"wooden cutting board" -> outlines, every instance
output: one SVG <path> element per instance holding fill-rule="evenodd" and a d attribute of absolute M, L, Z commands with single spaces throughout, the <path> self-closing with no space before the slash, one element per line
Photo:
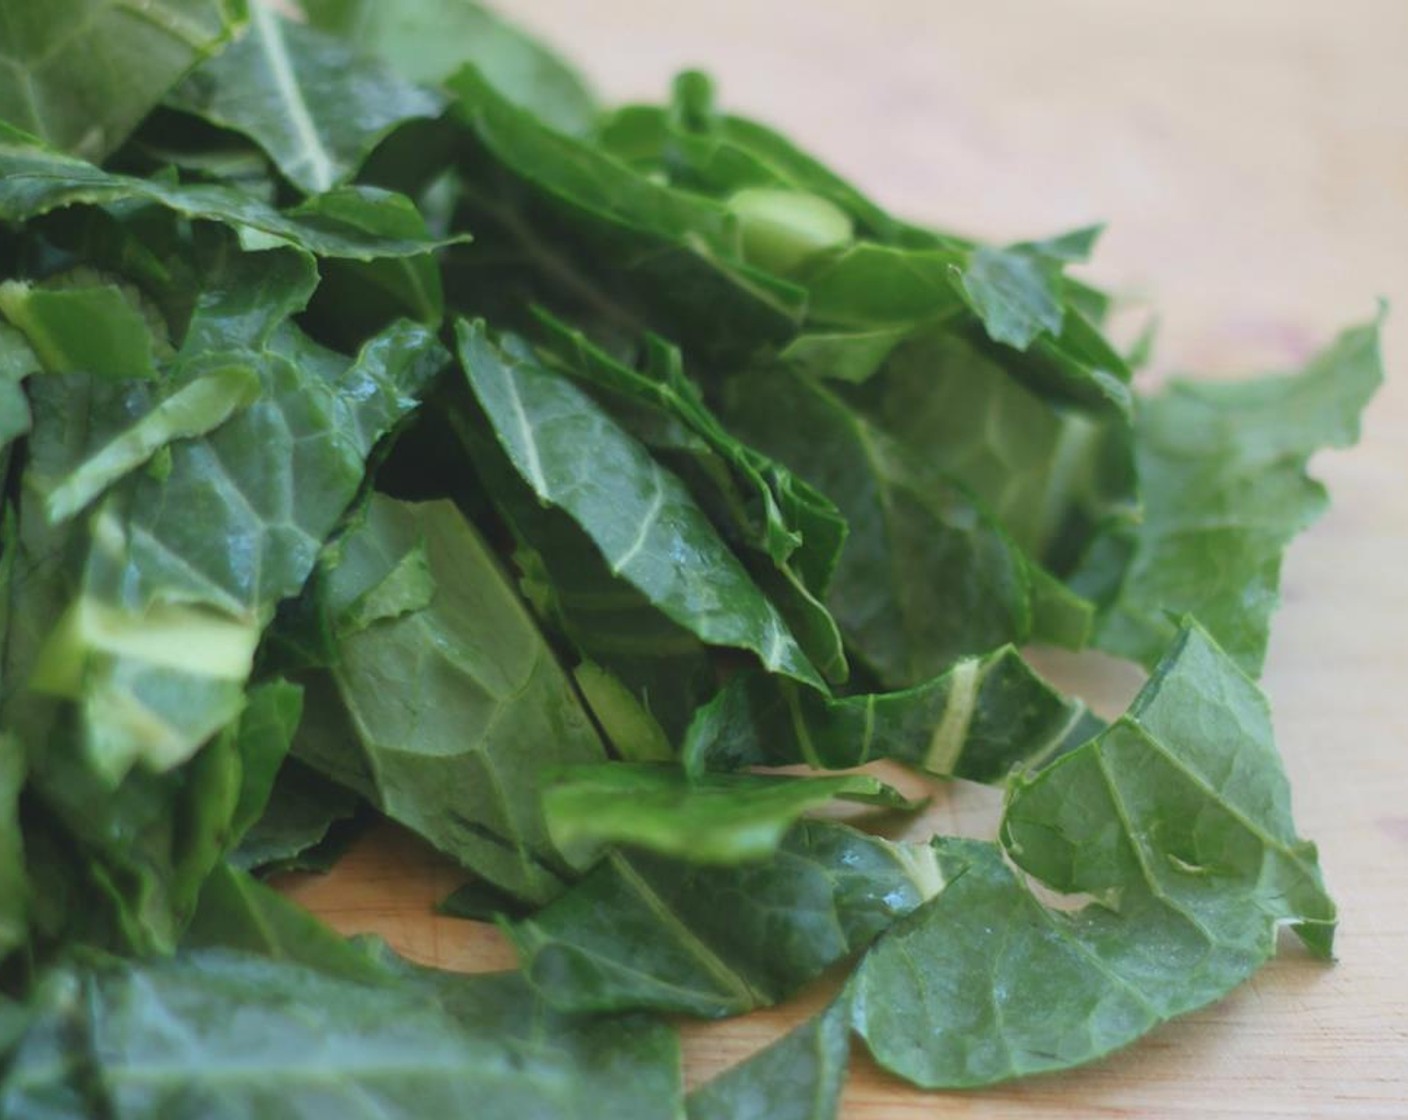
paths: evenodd
<path fill-rule="evenodd" d="M 1101 219 L 1111 223 L 1092 276 L 1158 308 L 1162 320 L 1156 369 L 1221 374 L 1294 365 L 1342 325 L 1370 317 L 1381 294 L 1401 305 L 1385 336 L 1389 382 L 1370 410 L 1361 447 L 1314 464 L 1333 493 L 1334 509 L 1291 550 L 1266 678 L 1303 834 L 1316 838 L 1343 915 L 1338 964 L 1325 968 L 1287 945 L 1282 957 L 1235 995 L 1090 1068 L 978 1094 L 925 1095 L 890 1079 L 858 1052 L 842 1113 L 851 1120 L 946 1115 L 982 1117 L 1121 1116 L 1408 1117 L 1408 439 L 1408 392 L 1400 368 L 1408 343 L 1408 0 L 987 0 L 715 0 L 695 6 L 648 0 L 501 0 L 500 5 L 575 56 L 609 99 L 661 98 L 675 69 L 698 64 L 719 77 L 724 104 L 781 126 L 890 207 L 917 219 L 1002 240 L 1045 234 Z M 289 884 L 296 896 L 345 931 L 376 930 L 413 958 L 456 969 L 507 968 L 513 956 L 492 930 L 433 916 L 428 907 L 459 882 L 454 870 L 402 834 L 386 830 L 367 838 L 331 876 Z M 685 1031 L 688 1075 L 693 1084 L 776 1036 L 819 1005 L 821 989 L 782 1009 Z M 994 800 L 983 791 L 955 791 L 926 817 L 927 827 L 990 833 Z M 1051 669 L 1117 706 L 1136 682 L 1126 670 L 1059 663 Z"/>

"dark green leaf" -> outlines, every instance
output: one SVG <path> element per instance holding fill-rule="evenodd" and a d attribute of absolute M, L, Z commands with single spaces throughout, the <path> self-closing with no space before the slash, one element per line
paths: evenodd
<path fill-rule="evenodd" d="M 844 996 L 822 1013 L 795 1028 L 784 1037 L 722 1073 L 692 1092 L 686 1100 L 688 1120 L 836 1120 L 849 1062 L 850 1040 L 850 1008 Z"/>
<path fill-rule="evenodd" d="M 366 260 L 328 260 L 320 266 L 322 280 L 309 315 L 325 336 L 345 345 L 353 345 L 372 329 L 379 329 L 402 314 L 433 328 L 439 327 L 445 310 L 441 272 L 432 249 L 435 244 L 423 216 L 410 200 L 400 195 L 364 188 L 357 190 L 338 190 L 311 199 L 289 213 L 306 220 L 334 221 L 345 227 L 358 229 L 369 236 L 421 242 L 428 250 L 413 256 Z"/>
<path fill-rule="evenodd" d="M 977 841 L 937 840 L 935 849 L 949 883 L 944 892 L 872 949 L 853 979 L 854 1023 L 882 1065 L 923 1086 L 967 1087 L 1079 1064 L 1127 1044 L 1165 1020 L 1221 998 L 1274 954 L 1277 926 L 1292 922 L 1316 953 L 1329 953 L 1335 910 L 1322 885 L 1313 845 L 1296 838 L 1285 779 L 1273 746 L 1266 702 L 1254 684 L 1203 630 L 1186 628 L 1124 719 L 1014 788 L 1004 813 L 1001 848 Z M 1092 900 L 1074 909 L 1047 907 L 1004 860 L 1004 853 L 1019 869 L 1060 894 L 1085 894 Z"/>
<path fill-rule="evenodd" d="M 436 589 L 426 606 L 351 630 L 341 627 L 335 664 L 326 678 L 310 684 L 306 716 L 296 747 L 299 758 L 357 791 L 382 810 L 499 887 L 531 901 L 545 901 L 563 888 L 538 801 L 548 767 L 601 760 L 603 750 L 567 679 L 479 535 L 449 502 L 410 504 L 373 496 L 363 522 L 337 543 L 324 594 L 333 624 L 353 613 L 413 553 L 421 551 Z"/>
<path fill-rule="evenodd" d="M 1032 624 L 1032 640 L 1073 650 L 1082 650 L 1091 642 L 1096 622 L 1097 604 L 1084 596 L 1076 589 L 1058 579 L 1043 567 L 1033 563 L 1027 567 L 1031 586 Z"/>
<path fill-rule="evenodd" d="M 960 656 L 988 651 L 1007 642 L 1024 640 L 1030 632 L 1029 590 L 1025 562 L 1011 542 L 962 489 L 935 473 L 820 382 L 778 368 L 753 370 L 727 383 L 721 416 L 735 433 L 775 458 L 834 500 L 850 527 L 827 600 L 856 658 L 865 662 L 885 686 L 902 687 L 924 681 L 947 669 Z"/>
<path fill-rule="evenodd" d="M 683 1120 L 683 1093 L 679 1044 L 675 1029 L 655 1018 L 646 1016 L 580 1017 L 557 1014 L 518 972 L 465 976 L 426 971 L 420 974 L 461 1030 L 478 1044 L 503 1048 L 520 1076 L 502 1107 L 504 1118 L 596 1120 L 600 1117 L 628 1117 L 637 1120 Z M 492 1116 L 500 1106 L 495 1098 L 486 1111 Z"/>
<path fill-rule="evenodd" d="M 961 290 L 992 340 L 1025 351 L 1043 334 L 1057 339 L 1062 333 L 1068 294 L 1060 271 L 1065 264 L 1086 261 L 1104 227 L 1098 225 L 1079 229 L 1059 236 L 1000 249 L 981 247 L 974 249 L 960 277 Z M 1091 290 L 1082 288 L 1078 298 L 1084 299 Z"/>
<path fill-rule="evenodd" d="M 36 426 L 26 487 L 40 501 L 27 503 L 21 546 L 58 574 L 60 615 L 34 628 L 53 627 L 36 656 L 31 685 L 43 693 L 79 702 L 84 746 L 96 770 L 116 781 L 138 758 L 159 769 L 179 764 L 239 710 L 258 637 L 280 600 L 296 593 L 310 573 L 319 549 L 361 484 L 366 456 L 379 437 L 415 403 L 414 395 L 441 365 L 443 352 L 428 331 L 401 323 L 369 342 L 355 362 L 335 356 L 328 368 L 316 371 L 269 350 L 206 354 L 181 363 L 178 376 L 188 384 L 214 369 L 237 367 L 259 382 L 260 398 L 203 438 L 174 443 L 165 472 L 130 474 L 104 496 L 91 520 L 71 529 L 69 546 L 87 554 L 79 580 L 68 588 L 41 512 L 44 500 L 75 467 L 114 436 L 101 428 L 150 413 L 155 403 L 135 387 L 107 386 L 70 377 L 44 377 L 35 396 Z M 198 522 L 185 512 L 196 507 L 205 512 Z M 35 602 L 32 609 L 44 615 L 53 607 Z M 74 408 L 86 396 L 90 411 Z"/>
<path fill-rule="evenodd" d="M 966 306 L 952 279 L 964 264 L 964 253 L 949 247 L 911 250 L 868 242 L 859 242 L 811 266 L 803 277 L 809 294 L 808 319 L 812 325 L 868 330 L 936 322 L 963 314 Z"/>
<path fill-rule="evenodd" d="M 819 331 L 803 333 L 791 341 L 778 355 L 783 363 L 809 376 L 853 383 L 863 383 L 881 369 L 895 348 L 915 332 L 910 325 L 846 331 Z"/>
<path fill-rule="evenodd" d="M 877 335 L 943 327 L 971 332 L 971 315 L 976 314 L 988 338 L 999 344 L 993 357 L 1044 396 L 1099 414 L 1129 415 L 1129 368 L 1094 326 L 1067 302 L 1059 275 L 1059 261 L 1016 247 L 1004 250 L 972 246 L 939 237 L 934 243 L 911 248 L 863 241 L 813 263 L 800 275 L 809 293 L 808 326 L 834 341 L 806 355 L 812 374 L 859 381 L 869 375 Z M 822 362 L 839 362 L 837 372 L 826 371 Z"/>
<path fill-rule="evenodd" d="M 647 324 L 708 356 L 741 356 L 791 336 L 805 311 L 805 291 L 742 262 L 736 220 L 721 203 L 663 185 L 579 141 L 555 132 L 503 101 L 475 70 L 466 69 L 449 81 L 462 118 L 469 123 L 484 150 L 461 181 L 465 215 L 487 251 L 454 260 L 451 278 L 478 302 L 504 295 L 506 264 L 520 271 L 509 291 L 555 308 L 579 307 L 603 328 L 634 333 Z M 507 302 L 507 315 L 521 314 L 526 300 L 516 298 Z"/>
<path fill-rule="evenodd" d="M 380 55 L 411 81 L 436 84 L 472 63 L 502 97 L 559 131 L 579 136 L 589 129 L 597 113 L 593 98 L 577 71 L 546 46 L 472 0 L 404 0 L 392 7 L 375 0 L 307 0 L 301 5 L 313 25 L 346 38 L 365 51 Z"/>
<path fill-rule="evenodd" d="M 205 436 L 226 422 L 236 411 L 255 402 L 263 387 L 258 377 L 246 366 L 232 364 L 201 374 L 155 404 L 141 418 L 109 440 L 52 486 L 45 499 L 46 514 L 52 524 L 58 524 L 76 515 L 128 475 L 150 462 L 160 452 L 169 452 L 173 442 Z"/>
<path fill-rule="evenodd" d="M 632 1019 L 582 1024 L 549 1013 L 515 976 L 462 977 L 389 968 L 378 982 L 360 982 L 245 954 L 208 950 L 149 964 L 107 962 L 55 974 L 0 1090 L 0 1110 L 15 1116 L 102 1115 L 117 1120 L 142 1120 L 154 1116 L 217 1118 L 257 1116 L 307 1120 L 333 1115 L 361 1120 L 421 1120 L 425 1117 L 471 1115 L 489 1120 L 584 1120 L 604 1115 L 674 1120 L 682 1114 L 677 1045 L 669 1029 Z"/>
<path fill-rule="evenodd" d="M 302 715 L 302 690 L 284 681 L 270 681 L 249 690 L 247 704 L 234 728 L 240 763 L 240 790 L 230 818 L 228 839 L 224 846 L 227 850 L 237 847 L 266 812 L 277 776 L 287 756 Z"/>
<path fill-rule="evenodd" d="M 1346 331 L 1297 374 L 1233 383 L 1174 382 L 1160 395 L 1144 403 L 1139 416 L 1138 467 L 1143 487 L 1144 516 L 1134 535 L 1134 552 L 1117 600 L 1098 628 L 1097 645 L 1150 665 L 1175 631 L 1177 614 L 1193 613 L 1248 673 L 1259 673 L 1265 653 L 1270 619 L 1278 597 L 1282 553 L 1291 539 L 1321 513 L 1328 502 L 1323 486 L 1306 475 L 1307 460 L 1318 448 L 1350 446 L 1358 436 L 1360 414 L 1383 379 L 1377 322 Z"/>
<path fill-rule="evenodd" d="M 69 737 L 56 735 L 36 757 L 26 832 L 32 878 L 45 884 L 43 892 L 34 896 L 35 956 L 41 959 L 67 943 L 93 945 L 124 952 L 171 952 L 188 920 L 207 875 L 217 866 L 236 833 L 249 779 L 257 780 L 257 765 L 247 774 L 244 764 L 268 749 L 269 721 L 290 698 L 287 685 L 267 685 L 253 690 L 250 706 L 176 773 L 157 774 L 139 768 L 113 789 L 103 775 L 94 773 Z"/>
<path fill-rule="evenodd" d="M 997 361 L 998 353 L 986 352 L 958 335 L 940 332 L 923 335 L 898 347 L 880 373 L 846 395 L 863 414 L 902 445 L 914 461 L 961 482 L 979 496 L 1015 542 L 1039 562 L 1050 554 L 1055 540 L 1073 518 L 1095 525 L 1134 503 L 1133 493 L 1115 488 L 1121 480 L 1105 468 L 1111 423 L 1072 410 L 1056 408 L 1013 376 Z"/>
<path fill-rule="evenodd" d="M 346 222 L 335 213 L 327 214 L 329 202 L 303 215 L 285 215 L 236 188 L 217 185 L 179 185 L 157 179 L 147 180 L 109 173 L 81 160 L 51 151 L 0 124 L 0 220 L 24 221 L 73 205 L 93 206 L 133 202 L 153 202 L 188 218 L 223 223 L 243 230 L 244 240 L 257 248 L 291 244 L 322 256 L 363 260 L 417 256 L 438 247 L 439 241 L 367 233 L 364 225 Z M 347 187 L 350 197 L 373 201 L 390 196 L 363 188 Z"/>
<path fill-rule="evenodd" d="M 546 1000 L 564 1010 L 590 1012 L 649 1009 L 720 1018 L 776 1002 L 832 965 L 862 949 L 884 929 L 944 888 L 928 847 L 889 843 L 836 824 L 804 821 L 792 829 L 771 859 L 732 868 L 695 867 L 686 862 L 642 855 L 611 855 L 597 870 L 542 912 L 510 928 L 524 971 Z"/>
<path fill-rule="evenodd" d="M 459 887 L 437 905 L 436 912 L 446 916 L 479 922 L 496 923 L 502 920 L 512 920 L 528 916 L 535 908 L 481 880 L 472 880 Z"/>
<path fill-rule="evenodd" d="M 18 281 L 0 282 L 0 314 L 21 332 L 47 373 L 86 373 L 115 379 L 156 377 L 154 354 L 155 342 L 151 328 L 132 299 L 114 284 L 98 284 L 45 288 Z"/>
<path fill-rule="evenodd" d="M 256 3 L 252 9 L 252 27 L 242 39 L 192 72 L 167 98 L 168 104 L 250 137 L 268 153 L 285 177 L 304 193 L 317 194 L 348 181 L 384 135 L 409 119 L 436 117 L 446 104 L 438 94 L 409 84 L 378 64 L 319 31 L 281 19 L 267 5 Z"/>
<path fill-rule="evenodd" d="M 339 978 L 374 983 L 385 979 L 385 966 L 282 895 L 228 864 L 219 864 L 204 884 L 197 908 L 183 940 L 184 948 L 237 950 L 281 962 L 302 965 Z"/>
<path fill-rule="evenodd" d="M 288 759 L 278 773 L 260 816 L 248 829 L 227 857 L 233 868 L 266 873 L 288 870 L 326 870 L 343 849 L 339 827 L 353 818 L 362 801 L 356 794 L 322 777 L 295 759 Z"/>
<path fill-rule="evenodd" d="M 20 0 L 0 7 L 0 119 L 32 132 L 55 147 L 98 160 L 112 151 L 189 68 L 220 49 L 247 18 L 246 0 L 72 0 L 66 3 L 31 3 Z"/>
<path fill-rule="evenodd" d="M 543 806 L 549 832 L 558 849 L 578 866 L 587 866 L 608 844 L 637 848 L 702 864 L 735 864 L 765 858 L 775 852 L 788 829 L 805 813 L 839 799 L 898 808 L 913 807 L 896 790 L 867 775 L 814 778 L 729 773 L 701 774 L 691 778 L 678 767 L 615 762 L 556 771 L 543 794 Z"/>
<path fill-rule="evenodd" d="M 962 291 L 969 304 L 982 320 L 989 336 L 994 340 L 1024 351 L 1041 334 L 1058 335 L 1064 318 L 1064 308 L 1060 300 L 1056 277 L 1036 255 L 984 246 L 974 251 L 966 267 L 960 273 Z"/>
<path fill-rule="evenodd" d="M 652 337 L 651 356 L 658 368 L 642 373 L 630 369 L 557 319 L 542 313 L 539 318 L 557 352 L 555 366 L 598 391 L 598 400 L 659 459 L 679 475 L 726 538 L 738 548 L 751 574 L 777 606 L 809 659 L 833 682 L 844 682 L 848 672 L 839 629 L 817 597 L 824 594 L 839 557 L 847 526 L 831 502 L 784 468 L 733 438 L 703 402 L 696 387 L 685 377 L 678 350 Z"/>
<path fill-rule="evenodd" d="M 1118 417 L 1128 423 L 1133 410 L 1132 395 L 1129 387 L 1132 371 L 1124 359 L 1103 336 L 1094 324 L 1072 305 L 1068 307 L 1059 336 L 1041 335 L 1027 353 L 1021 354 L 1009 351 L 1004 356 L 1013 373 L 1054 402 L 1104 416 Z"/>
<path fill-rule="evenodd" d="M 511 461 L 541 501 L 566 510 L 593 540 L 612 571 L 636 587 L 667 616 L 709 644 L 748 650 L 771 670 L 825 688 L 772 602 L 759 589 L 682 484 L 581 390 L 540 363 L 528 347 L 512 338 L 495 346 L 481 324 L 459 324 L 460 357 L 469 382 Z M 681 564 L 711 573 L 707 585 L 695 579 Z"/>
<path fill-rule="evenodd" d="M 1013 649 L 1007 647 L 982 657 L 965 657 L 938 678 L 904 691 L 831 699 L 795 687 L 784 681 L 754 673 L 735 676 L 715 700 L 698 712 L 683 747 L 683 764 L 693 775 L 748 766 L 806 764 L 819 769 L 847 769 L 888 757 L 937 776 L 991 782 L 1003 779 L 1018 765 L 1040 759 L 1063 744 L 1082 722 L 1084 706 L 1064 698 L 1039 678 Z"/>
<path fill-rule="evenodd" d="M 717 675 L 708 648 L 691 632 L 674 622 L 625 579 L 613 574 L 597 545 L 566 512 L 544 506 L 507 457 L 487 425 L 470 421 L 467 407 L 453 407 L 450 416 L 498 513 L 505 519 L 518 545 L 513 557 L 521 591 L 541 620 L 582 658 L 574 671 L 587 703 L 622 757 L 636 757 L 638 747 L 659 737 L 669 744 L 678 743 L 696 707 L 717 688 Z M 617 741 L 623 732 L 629 741 Z"/>

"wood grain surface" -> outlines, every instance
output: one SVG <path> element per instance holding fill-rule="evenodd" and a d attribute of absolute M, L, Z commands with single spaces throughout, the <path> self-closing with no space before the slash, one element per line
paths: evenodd
<path fill-rule="evenodd" d="M 1385 336 L 1389 382 L 1370 410 L 1361 447 L 1314 463 L 1333 493 L 1333 510 L 1291 550 L 1265 678 L 1303 832 L 1319 841 L 1327 876 L 1343 910 L 1338 964 L 1325 968 L 1286 945 L 1282 957 L 1229 999 L 1159 1030 L 1133 1048 L 1089 1068 L 976 1094 L 924 1094 L 890 1079 L 858 1052 L 841 1114 L 849 1120 L 935 1116 L 1408 1117 L 1408 490 L 1408 388 L 1402 372 L 1408 341 L 1408 0 L 719 0 L 689 5 L 651 0 L 501 0 L 500 6 L 571 53 L 609 99 L 660 98 L 674 70 L 696 64 L 718 76 L 725 104 L 780 126 L 902 214 L 999 240 L 1044 234 L 1100 219 L 1111 223 L 1091 276 L 1159 309 L 1162 326 L 1154 378 L 1172 369 L 1218 375 L 1295 365 L 1343 324 L 1371 316 L 1380 295 L 1399 305 Z M 511 966 L 513 956 L 493 931 L 429 913 L 460 876 L 406 836 L 387 830 L 368 837 L 332 875 L 288 884 L 297 897 L 345 931 L 375 930 L 417 960 L 472 970 Z M 783 1008 L 724 1024 L 685 1027 L 687 1074 L 692 1085 L 779 1034 L 823 999 L 820 989 Z M 988 791 L 955 790 L 934 806 L 923 826 L 988 835 L 996 803 Z M 1122 667 L 1064 659 L 1047 667 L 1116 708 L 1138 682 Z"/>

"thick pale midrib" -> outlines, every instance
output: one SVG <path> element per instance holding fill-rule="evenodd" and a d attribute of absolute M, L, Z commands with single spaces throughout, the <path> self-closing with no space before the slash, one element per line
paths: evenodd
<path fill-rule="evenodd" d="M 241 401 L 246 391 L 244 386 L 232 386 L 221 371 L 197 377 L 154 405 L 145 415 L 121 431 L 77 464 L 47 496 L 46 505 L 51 525 L 66 520 L 133 475 L 163 448 L 168 448 L 174 443 L 198 440 L 220 426 L 242 407 Z M 188 405 L 193 398 L 215 406 L 211 412 L 202 416 L 199 427 L 189 421 L 173 434 L 169 423 L 172 416 Z M 132 440 L 136 432 L 145 435 L 154 430 L 161 434 L 158 439 Z M 136 453 L 128 451 L 124 440 L 136 441 L 142 450 Z M 104 460 L 103 455 L 113 454 L 113 459 Z"/>
<path fill-rule="evenodd" d="M 898 843 L 890 846 L 890 853 L 919 894 L 922 903 L 928 902 L 942 893 L 950 883 L 945 877 L 935 851 L 930 845 Z"/>
<path fill-rule="evenodd" d="M 498 364 L 502 367 L 501 379 L 508 398 L 518 432 L 525 461 L 523 465 L 529 476 L 529 480 L 535 492 L 543 500 L 551 500 L 550 488 L 545 477 L 535 437 L 512 369 L 496 360 L 490 364 Z"/>
<path fill-rule="evenodd" d="M 761 659 L 765 667 L 776 672 L 786 667 L 783 663 L 783 654 L 787 651 L 788 635 L 784 636 L 784 626 L 771 601 L 764 599 L 763 603 L 765 608 L 767 625 L 765 643 L 760 651 Z"/>
<path fill-rule="evenodd" d="M 255 30 L 275 83 L 287 108 L 289 119 L 297 134 L 312 172 L 311 179 L 316 190 L 323 191 L 334 185 L 337 177 L 335 163 L 320 140 L 308 106 L 294 74 L 278 20 L 261 0 L 256 0 L 251 6 Z"/>
<path fill-rule="evenodd" d="M 663 902 L 654 890 L 625 859 L 613 856 L 612 861 L 625 882 L 632 887 L 651 912 L 669 929 L 674 932 L 679 942 L 727 992 L 731 992 L 750 1007 L 762 1002 L 749 984 L 722 960 L 679 919 Z"/>
<path fill-rule="evenodd" d="M 923 767 L 927 772 L 940 775 L 952 775 L 955 764 L 962 754 L 973 715 L 982 678 L 980 661 L 976 658 L 967 658 L 958 662 L 948 673 L 949 690 L 942 718 L 933 733 L 923 761 Z"/>

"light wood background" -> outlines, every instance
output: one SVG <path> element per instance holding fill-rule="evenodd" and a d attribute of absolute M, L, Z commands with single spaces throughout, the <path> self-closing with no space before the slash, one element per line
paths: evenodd
<path fill-rule="evenodd" d="M 1408 491 L 1408 389 L 1402 371 L 1408 340 L 1408 0 L 719 0 L 690 4 L 658 0 L 500 0 L 500 6 L 569 51 L 609 99 L 660 98 L 674 70 L 699 64 L 718 76 L 726 105 L 779 125 L 896 211 L 936 224 L 1003 240 L 1045 234 L 1103 218 L 1111 223 L 1092 276 L 1157 306 L 1163 319 L 1157 369 L 1221 374 L 1294 365 L 1346 323 L 1371 316 L 1378 295 L 1399 304 L 1385 337 L 1389 382 L 1368 413 L 1362 446 L 1315 462 L 1333 492 L 1334 509 L 1292 549 L 1265 679 L 1304 834 L 1319 840 L 1325 870 L 1344 912 L 1337 965 L 1324 968 L 1292 948 L 1235 995 L 1090 1068 L 977 1094 L 924 1095 L 887 1077 L 858 1052 L 842 1110 L 845 1118 L 1111 1116 L 1408 1117 Z M 413 958 L 457 969 L 507 968 L 513 957 L 493 932 L 428 913 L 459 879 L 454 871 L 398 832 L 368 838 L 332 876 L 289 884 L 295 895 L 345 931 L 376 930 Z M 779 1034 L 823 999 L 819 989 L 787 1007 L 726 1024 L 686 1027 L 687 1074 L 692 1084 Z M 981 834 L 992 828 L 993 800 L 979 790 L 942 799 L 925 824 Z M 1113 708 L 1138 682 L 1127 670 L 1054 664 Z"/>

